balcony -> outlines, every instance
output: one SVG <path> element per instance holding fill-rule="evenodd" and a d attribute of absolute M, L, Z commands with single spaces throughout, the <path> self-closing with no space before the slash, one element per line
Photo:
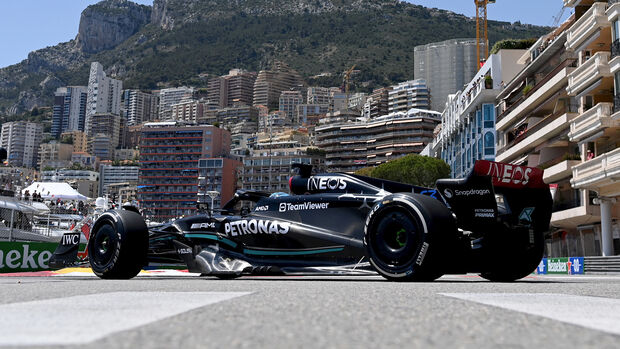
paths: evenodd
<path fill-rule="evenodd" d="M 543 179 L 545 183 L 554 183 L 571 176 L 573 167 L 581 163 L 581 161 L 577 160 L 565 160 L 556 164 L 545 169 L 544 172 Z"/>
<path fill-rule="evenodd" d="M 580 189 L 591 189 L 599 191 L 599 195 L 604 196 L 613 196 L 620 195 L 620 147 L 612 151 L 580 164 L 573 168 L 573 178 L 571 181 L 573 188 Z"/>
<path fill-rule="evenodd" d="M 496 127 L 498 131 L 504 130 L 521 117 L 534 110 L 542 103 L 553 96 L 561 89 L 565 87 L 568 77 L 576 68 L 572 67 L 573 60 L 566 60 L 565 62 L 550 73 L 531 90 L 528 94 L 524 96 L 509 107 L 499 116 Z"/>
<path fill-rule="evenodd" d="M 578 95 L 603 77 L 609 77 L 613 76 L 610 70 L 609 59 L 611 53 L 602 51 L 595 54 L 571 73 L 568 78 L 568 82 L 567 93 L 572 96 Z"/>
<path fill-rule="evenodd" d="M 611 103 L 599 103 L 599 104 L 580 115 L 571 121 L 569 136 L 571 142 L 578 142 L 594 135 L 605 128 L 613 126 L 614 123 L 611 117 L 613 106 Z"/>
<path fill-rule="evenodd" d="M 575 118 L 577 115 L 573 113 L 565 113 L 550 122 L 544 120 L 540 123 L 534 126 L 527 132 L 528 136 L 511 147 L 505 148 L 497 153 L 496 160 L 500 162 L 509 162 L 525 153 L 532 151 L 536 147 L 544 143 L 544 142 L 565 132 L 571 120 Z"/>
<path fill-rule="evenodd" d="M 606 10 L 607 4 L 602 2 L 595 2 L 587 12 L 572 25 L 568 31 L 566 46 L 567 50 L 577 51 L 580 46 L 585 43 L 600 32 L 600 29 L 611 25 L 606 14 Z"/>
<path fill-rule="evenodd" d="M 550 224 L 554 227 L 568 229 L 585 224 L 590 224 L 593 222 L 600 221 L 600 209 L 598 206 L 586 205 L 581 205 L 576 207 L 558 211 L 552 213 Z"/>

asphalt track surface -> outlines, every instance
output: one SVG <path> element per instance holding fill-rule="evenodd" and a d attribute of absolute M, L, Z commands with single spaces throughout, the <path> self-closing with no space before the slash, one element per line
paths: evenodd
<path fill-rule="evenodd" d="M 177 276 L 148 276 L 126 281 L 108 281 L 86 276 L 26 277 L 0 277 L 0 347 L 21 347 L 156 348 L 216 348 L 220 347 L 275 348 L 529 348 L 620 348 L 620 276 L 533 276 L 516 283 L 492 283 L 471 275 L 444 277 L 433 283 L 389 283 L 377 276 L 342 277 L 247 277 L 235 280 Z"/>

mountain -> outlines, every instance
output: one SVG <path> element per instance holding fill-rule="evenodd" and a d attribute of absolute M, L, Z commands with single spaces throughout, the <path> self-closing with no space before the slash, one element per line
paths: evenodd
<path fill-rule="evenodd" d="M 86 85 L 90 61 L 99 61 L 105 66 L 108 74 L 124 80 L 125 88 L 155 88 L 185 84 L 206 86 L 206 77 L 225 74 L 231 68 L 243 68 L 254 71 L 269 67 L 276 60 L 282 60 L 298 71 L 312 84 L 340 86 L 343 72 L 355 63 L 359 72 L 353 79 L 354 89 L 367 91 L 373 88 L 413 78 L 413 48 L 417 45 L 454 38 L 475 37 L 475 20 L 452 12 L 427 8 L 396 0 L 154 0 L 153 7 L 136 4 L 127 0 L 104 0 L 85 9 L 81 16 L 79 31 L 74 40 L 32 52 L 25 61 L 0 70 L 0 113 L 17 114 L 37 106 L 50 105 L 56 88 L 62 85 Z M 537 37 L 549 32 L 551 28 L 489 21 L 490 44 L 502 39 Z"/>

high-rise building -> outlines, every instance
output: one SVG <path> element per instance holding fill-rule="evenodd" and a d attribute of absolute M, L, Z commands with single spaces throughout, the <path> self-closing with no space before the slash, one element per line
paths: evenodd
<path fill-rule="evenodd" d="M 496 54 L 492 54 L 480 70 L 463 90 L 449 96 L 442 117 L 441 129 L 436 140 L 434 149 L 430 150 L 428 155 L 440 157 L 450 166 L 452 178 L 463 178 L 471 172 L 476 160 L 487 160 L 494 161 L 496 153 L 495 144 L 496 135 L 495 128 L 495 100 L 501 89 L 501 81 L 510 81 L 524 67 L 516 62 L 524 54 L 526 50 L 501 50 Z"/>
<path fill-rule="evenodd" d="M 391 91 L 392 87 L 386 87 L 373 90 L 373 92 L 367 100 L 364 107 L 363 114 L 364 118 L 374 118 L 385 115 L 389 114 L 389 91 Z"/>
<path fill-rule="evenodd" d="M 453 39 L 414 47 L 414 79 L 425 79 L 430 93 L 430 109 L 441 112 L 445 106 L 445 102 L 449 94 L 453 94 L 459 90 L 472 79 L 478 70 L 476 47 L 476 39 Z"/>
<path fill-rule="evenodd" d="M 87 92 L 88 92 L 86 106 L 84 131 L 90 136 L 91 134 L 91 119 L 94 114 L 105 114 L 120 115 L 121 111 L 122 81 L 107 77 L 101 64 L 97 62 L 93 62 L 91 66 Z"/>
<path fill-rule="evenodd" d="M 75 130 L 76 131 L 68 131 L 61 134 L 61 139 L 66 138 L 71 138 L 73 147 L 73 152 L 88 152 L 88 138 L 84 132 Z"/>
<path fill-rule="evenodd" d="M 219 109 L 215 111 L 215 115 L 216 121 L 220 123 L 222 127 L 227 128 L 232 130 L 236 125 L 243 123 L 248 123 L 245 125 L 254 125 L 252 130 L 249 132 L 256 132 L 257 123 L 258 117 L 258 109 L 252 106 L 237 105 L 229 108 Z"/>
<path fill-rule="evenodd" d="M 58 139 L 62 132 L 75 130 L 84 131 L 84 127 L 86 111 L 87 93 L 87 88 L 83 86 L 71 86 L 58 88 L 55 93 L 53 109 L 51 135 Z"/>
<path fill-rule="evenodd" d="M 172 105 L 172 120 L 177 121 L 183 121 L 195 123 L 200 123 L 202 121 L 207 119 L 205 114 L 208 110 L 209 106 L 207 103 L 199 101 L 189 100 Z"/>
<path fill-rule="evenodd" d="M 408 81 L 392 86 L 388 93 L 388 113 L 405 112 L 412 108 L 421 109 L 429 109 L 430 101 L 430 97 L 426 81 L 422 79 Z"/>
<path fill-rule="evenodd" d="M 207 203 L 212 209 L 219 209 L 234 196 L 237 185 L 239 171 L 241 171 L 242 163 L 238 160 L 227 158 L 207 158 L 199 160 L 198 195 L 197 203 Z M 219 193 L 212 201 L 207 192 L 214 191 Z"/>
<path fill-rule="evenodd" d="M 317 146 L 326 152 L 325 165 L 331 171 L 353 172 L 366 166 L 375 166 L 408 154 L 419 154 L 428 143 L 432 142 L 434 129 L 441 122 L 441 114 L 437 112 L 418 109 L 411 109 L 406 113 L 398 112 L 366 121 L 356 122 L 336 122 L 318 126 L 315 129 Z"/>
<path fill-rule="evenodd" d="M 91 116 L 89 147 L 89 153 L 98 157 L 102 160 L 112 160 L 114 156 L 114 150 L 120 145 L 121 135 L 121 118 L 119 115 L 109 114 L 95 114 Z"/>
<path fill-rule="evenodd" d="M 256 80 L 257 74 L 254 72 L 250 72 L 240 69 L 234 69 L 229 71 L 229 74 L 224 76 L 213 78 L 208 81 L 208 99 L 213 102 L 216 102 L 220 108 L 233 107 L 231 106 L 241 104 L 244 105 L 252 105 L 254 85 Z"/>
<path fill-rule="evenodd" d="M 8 162 L 11 166 L 20 167 L 37 167 L 39 147 L 42 140 L 43 128 L 42 124 L 23 121 L 16 121 L 2 124 L 0 139 L 0 147 L 5 148 L 8 154 Z"/>
<path fill-rule="evenodd" d="M 163 89 L 159 91 L 159 120 L 164 121 L 168 121 L 172 120 L 172 105 L 187 101 L 192 99 L 194 90 L 193 88 L 183 86 L 183 87 Z"/>
<path fill-rule="evenodd" d="M 297 107 L 303 103 L 303 97 L 301 91 L 283 91 L 280 96 L 279 101 L 279 111 L 284 112 L 289 121 L 296 124 L 300 122 L 297 118 Z"/>
<path fill-rule="evenodd" d="M 259 72 L 254 85 L 253 106 L 263 105 L 267 106 L 270 110 L 278 109 L 279 98 L 282 91 L 286 91 L 303 86 L 303 80 L 299 74 L 282 62 L 276 62 L 272 70 L 264 70 Z"/>
<path fill-rule="evenodd" d="M 109 186 L 113 184 L 122 183 L 126 183 L 130 185 L 136 186 L 139 179 L 139 166 L 121 166 L 101 165 L 99 171 L 99 196 L 104 196 L 109 194 Z"/>
<path fill-rule="evenodd" d="M 282 151 L 277 155 L 273 154 L 269 155 L 258 155 L 246 157 L 243 161 L 243 170 L 242 183 L 243 189 L 271 192 L 289 192 L 289 179 L 296 174 L 296 170 L 292 169 L 290 164 L 297 163 L 312 165 L 314 173 L 323 173 L 325 170 L 324 161 L 324 157 L 317 155 L 307 155 L 305 151 L 289 152 Z"/>
<path fill-rule="evenodd" d="M 212 126 L 191 126 L 176 122 L 146 123 L 142 129 L 140 151 L 140 170 L 138 199 L 144 216 L 157 221 L 163 221 L 183 215 L 195 214 L 198 189 L 199 159 L 226 157 L 230 151 L 231 139 L 230 134 L 227 130 Z"/>
<path fill-rule="evenodd" d="M 140 125 L 141 123 L 153 121 L 158 118 L 158 103 L 159 105 L 158 97 L 150 93 L 146 93 L 139 90 L 125 90 L 123 94 L 123 101 L 126 114 L 127 124 L 130 126 Z"/>

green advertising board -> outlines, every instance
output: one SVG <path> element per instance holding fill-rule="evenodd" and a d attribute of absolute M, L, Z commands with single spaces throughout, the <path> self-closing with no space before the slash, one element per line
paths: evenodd
<path fill-rule="evenodd" d="M 49 270 L 49 260 L 58 245 L 57 243 L 31 242 L 0 242 L 0 273 L 23 272 L 32 271 Z"/>
<path fill-rule="evenodd" d="M 569 274 L 569 269 L 568 261 L 569 263 L 569 258 L 563 257 L 565 258 L 548 258 L 547 261 L 547 274 Z"/>

